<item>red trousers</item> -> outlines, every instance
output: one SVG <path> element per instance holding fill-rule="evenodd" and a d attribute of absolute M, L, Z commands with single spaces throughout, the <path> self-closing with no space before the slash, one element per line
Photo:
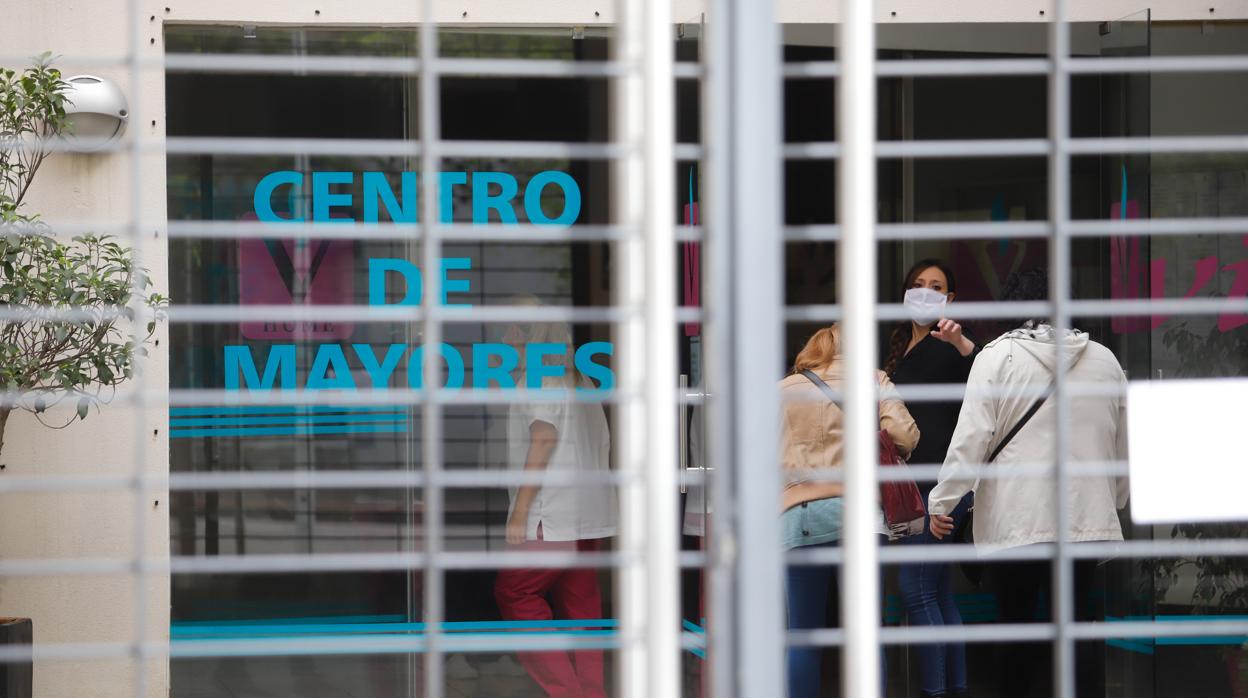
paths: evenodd
<path fill-rule="evenodd" d="M 597 570 L 592 568 L 568 569 L 500 569 L 495 586 L 495 598 L 504 620 L 601 619 L 602 609 Z M 517 657 L 529 674 L 550 696 L 586 696 L 592 698 L 606 698 L 602 650 L 578 650 L 573 652 L 559 651 L 521 652 Z M 572 551 L 593 552 L 599 549 L 599 540 L 557 542 L 535 540 L 508 547 L 509 550 L 532 551 Z"/>

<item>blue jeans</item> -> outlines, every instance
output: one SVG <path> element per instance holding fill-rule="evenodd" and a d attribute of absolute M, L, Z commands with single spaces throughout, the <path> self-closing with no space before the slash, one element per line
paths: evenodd
<path fill-rule="evenodd" d="M 786 596 L 788 612 L 788 627 L 795 630 L 816 629 L 826 627 L 829 593 L 834 577 L 839 585 L 839 567 L 832 565 L 791 565 L 786 567 Z M 789 647 L 788 652 L 788 698 L 813 698 L 821 695 L 821 661 L 822 647 Z M 886 695 L 887 675 L 883 652 L 881 652 L 881 668 L 882 696 Z M 803 548 L 813 549 L 837 547 L 839 540 Z M 886 540 L 882 535 L 879 542 L 882 546 Z"/>
<path fill-rule="evenodd" d="M 962 620 L 954 598 L 952 584 L 953 568 L 950 563 L 906 563 L 899 567 L 899 587 L 910 624 L 916 626 L 962 625 Z M 967 674 L 964 643 L 948 643 L 944 644 L 919 644 L 913 649 L 918 659 L 921 691 L 931 694 L 967 689 Z M 922 533 L 902 539 L 904 545 L 923 545 L 950 542 L 955 538 L 952 534 L 941 541 L 932 536 L 929 528 Z M 962 526 L 973 500 L 973 495 L 967 494 L 951 514 L 955 524 L 955 531 Z"/>

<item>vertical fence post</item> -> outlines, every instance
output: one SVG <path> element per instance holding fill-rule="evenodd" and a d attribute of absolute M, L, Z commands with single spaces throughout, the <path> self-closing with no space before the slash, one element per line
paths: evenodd
<path fill-rule="evenodd" d="M 444 576 L 439 554 L 443 546 L 443 488 L 437 477 L 442 465 L 442 405 L 435 399 L 440 379 L 439 351 L 426 350 L 419 370 L 423 373 L 421 411 L 422 466 L 425 477 L 423 517 L 427 558 L 424 568 L 423 618 L 425 625 L 424 697 L 439 698 L 445 692 L 441 635 L 444 618 Z M 441 251 L 438 208 L 440 116 L 440 79 L 437 71 L 438 37 L 434 0 L 423 0 L 419 38 L 419 119 L 420 155 L 419 159 L 420 213 L 422 268 L 426 270 L 421 304 L 424 346 L 434 348 L 442 344 L 441 320 L 435 316 L 437 300 L 441 298 L 441 278 L 430 270 L 439 269 Z"/>
<path fill-rule="evenodd" d="M 783 696 L 784 619 L 778 510 L 780 499 L 778 452 L 780 404 L 775 384 L 783 369 L 783 229 L 780 35 L 772 3 L 752 0 L 714 0 L 706 19 L 707 81 L 703 111 L 707 146 L 706 249 L 708 254 L 707 383 L 712 393 L 708 406 L 709 459 L 716 467 L 710 484 L 712 525 L 710 529 L 711 600 L 708 633 L 712 694 L 719 696 Z"/>
<path fill-rule="evenodd" d="M 878 431 L 877 409 L 875 292 L 876 286 L 876 169 L 874 148 L 876 123 L 875 40 L 871 0 L 844 0 L 840 36 L 841 76 L 838 83 L 839 142 L 841 146 L 837 186 L 842 235 L 838 258 L 839 298 L 843 310 L 842 339 L 845 367 L 844 537 L 844 565 L 842 571 L 842 617 L 846 640 L 843 695 L 868 698 L 878 695 L 881 682 L 878 639 L 879 611 L 879 572 L 876 547 Z"/>
<path fill-rule="evenodd" d="M 678 371 L 676 337 L 675 191 L 674 35 L 669 4 L 660 0 L 622 0 L 619 4 L 619 46 L 616 58 L 625 64 L 625 75 L 617 81 L 615 112 L 619 120 L 615 137 L 627 148 L 617 167 L 617 211 L 628 232 L 619 245 L 621 260 L 616 302 L 629 311 L 621 326 L 619 360 L 624 401 L 620 406 L 620 460 L 622 468 L 642 476 L 640 482 L 629 482 L 621 492 L 621 544 L 624 550 L 640 553 L 640 561 L 620 571 L 622 635 L 629 641 L 622 649 L 621 695 L 638 698 L 680 694 L 680 623 L 676 384 Z"/>
<path fill-rule="evenodd" d="M 680 695 L 680 635 L 679 514 L 676 389 L 679 366 L 677 359 L 675 199 L 675 132 L 674 33 L 670 2 L 663 0 L 642 0 L 640 36 L 643 43 L 641 70 L 644 96 L 642 153 L 643 181 L 638 183 L 644 200 L 643 234 L 645 371 L 643 388 L 645 457 L 643 490 L 646 502 L 644 554 L 645 578 L 648 592 L 645 637 L 650 697 Z"/>
<path fill-rule="evenodd" d="M 1066 223 L 1070 219 L 1069 206 L 1069 75 L 1067 68 L 1070 52 L 1070 34 L 1065 0 L 1053 0 L 1053 19 L 1050 27 L 1049 44 L 1051 67 L 1048 84 L 1049 128 L 1048 192 L 1050 229 L 1049 266 L 1050 297 L 1053 311 L 1051 320 L 1059 335 L 1054 349 L 1059 358 L 1054 363 L 1056 422 L 1054 436 L 1055 471 L 1053 481 L 1055 489 L 1055 558 L 1052 565 L 1053 619 L 1055 624 L 1054 671 L 1056 696 L 1070 698 L 1074 696 L 1074 649 L 1070 625 L 1073 621 L 1073 564 L 1067 539 L 1070 518 L 1067 467 L 1070 440 L 1069 399 L 1067 392 L 1067 367 L 1060 358 L 1065 337 L 1064 331 L 1072 325 L 1068 305 L 1071 284 L 1069 241 Z"/>

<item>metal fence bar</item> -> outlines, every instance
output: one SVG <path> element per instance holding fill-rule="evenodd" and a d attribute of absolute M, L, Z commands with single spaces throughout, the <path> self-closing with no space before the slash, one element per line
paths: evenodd
<path fill-rule="evenodd" d="M 986 157 L 1012 157 L 1043 156 L 1048 153 L 1049 145 L 1045 139 L 979 139 L 957 140 L 940 140 L 879 141 L 876 145 L 876 152 L 880 158 L 959 158 Z"/>
<path fill-rule="evenodd" d="M 415 157 L 425 145 L 403 140 L 371 139 L 353 139 L 202 137 L 175 136 L 165 139 L 165 151 L 172 155 L 294 155 L 362 157 L 372 156 Z M 572 159 L 612 159 L 622 156 L 622 146 L 609 143 L 580 143 L 557 141 L 522 141 L 444 140 L 435 144 L 443 158 L 505 158 L 551 160 Z"/>
<path fill-rule="evenodd" d="M 880 224 L 877 228 L 877 240 L 896 240 L 999 239 L 1003 237 L 1018 239 L 1046 238 L 1050 232 L 1050 227 L 1047 221 L 1009 221 L 997 222 L 967 221 L 969 222 Z"/>
<path fill-rule="evenodd" d="M 174 136 L 158 141 L 142 136 L 131 135 L 96 150 L 100 153 L 124 152 L 134 147 L 131 142 L 138 139 L 144 152 L 153 151 L 176 155 L 295 155 L 353 157 L 416 156 L 421 146 L 409 141 L 386 139 L 356 139 L 201 137 Z M 491 158 L 553 160 L 575 159 L 608 160 L 623 157 L 625 145 L 610 143 L 551 141 L 498 141 L 466 140 L 441 140 L 438 146 L 444 158 Z M 1162 154 L 1248 153 L 1248 136 L 1221 135 L 1213 136 L 1130 137 L 1090 137 L 1068 138 L 1065 147 L 1071 155 L 1093 155 L 1147 153 Z M 878 156 L 888 158 L 938 158 L 953 159 L 1007 157 L 1044 157 L 1048 151 L 1047 139 L 964 139 L 879 141 Z M 833 159 L 840 156 L 842 144 L 834 142 L 785 143 L 782 151 L 787 159 Z M 674 153 L 677 159 L 696 160 L 703 156 L 702 147 L 692 144 L 674 144 Z M 70 149 L 66 144 L 50 143 L 43 148 L 49 153 Z M 30 147 L 19 143 L 4 146 L 11 151 L 27 151 Z"/>
<path fill-rule="evenodd" d="M 620 491 L 620 549 L 642 552 L 646 546 L 645 501 L 645 446 L 641 439 L 646 427 L 643 406 L 647 397 L 644 366 L 645 338 L 641 318 L 631 316 L 619 325 L 618 381 L 621 388 L 639 397 L 617 409 L 618 457 L 619 469 L 642 478 L 642 485 Z M 624 146 L 624 155 L 613 162 L 613 207 L 621 224 L 639 229 L 646 223 L 646 191 L 642 184 L 645 173 L 645 135 L 648 68 L 614 80 L 611 104 L 617 115 L 612 124 L 612 142 Z M 618 613 L 623 631 L 648 640 L 650 633 L 647 605 L 647 570 L 638 565 L 619 570 Z M 611 280 L 616 303 L 634 308 L 645 306 L 644 244 L 640 236 L 626 239 L 617 244 L 619 273 Z M 612 56 L 615 61 L 644 65 L 646 10 L 639 1 L 615 0 L 620 32 Z M 620 696 L 638 698 L 651 691 L 650 654 L 642 644 L 621 650 L 616 685 Z"/>
<path fill-rule="evenodd" d="M 1141 154 L 1147 153 L 1158 154 L 1191 154 L 1202 153 L 1215 154 L 1248 152 L 1248 135 L 1226 135 L 1222 136 L 1170 136 L 1082 138 L 1066 138 L 1062 145 L 1070 155 Z"/>
<path fill-rule="evenodd" d="M 716 696 L 781 695 L 784 677 L 782 584 L 777 511 L 780 494 L 776 473 L 758 465 L 773 462 L 779 442 L 775 381 L 782 358 L 783 254 L 781 237 L 758 233 L 782 229 L 782 128 L 780 71 L 781 39 L 773 4 L 748 0 L 716 0 L 710 7 L 707 65 L 713 67 L 701 112 L 709 144 L 707 218 L 714 232 L 708 235 L 708 294 L 711 310 L 707 323 L 705 389 L 721 392 L 707 404 L 708 433 L 722 435 L 708 440 L 708 456 L 719 468 L 711 483 L 710 559 L 708 647 L 711 659 L 711 693 Z"/>
<path fill-rule="evenodd" d="M 677 269 L 673 213 L 675 209 L 676 115 L 673 69 L 675 52 L 670 3 L 666 0 L 641 0 L 641 13 L 625 15 L 642 21 L 629 28 L 641 34 L 643 104 L 642 181 L 635 184 L 643 191 L 644 307 L 643 317 L 645 366 L 643 396 L 645 420 L 632 422 L 643 429 L 624 438 L 645 439 L 644 487 L 625 488 L 645 497 L 645 505 L 630 512 L 644 516 L 638 528 L 644 532 L 643 562 L 646 604 L 645 611 L 646 679 L 631 684 L 636 688 L 646 687 L 646 696 L 676 696 L 681 694 L 680 580 L 677 559 L 680 542 L 679 486 L 677 476 L 677 404 L 672 386 L 679 372 L 675 309 Z"/>
<path fill-rule="evenodd" d="M 1248 228 L 1248 217 L 1229 216 L 1218 218 L 1180 218 L 1158 219 L 1102 220 L 1073 220 L 1068 222 L 1068 234 L 1073 237 L 1125 236 L 1177 236 L 1231 234 L 1239 234 Z"/>
<path fill-rule="evenodd" d="M 1248 310 L 1248 299 L 1231 297 L 1194 297 L 1190 298 L 1088 300 L 1069 300 L 1067 306 L 1072 317 L 1122 317 L 1152 315 L 1215 315 L 1225 313 L 1242 313 Z M 956 307 L 958 320 L 981 320 L 998 319 L 1007 320 L 1030 315 L 1048 315 L 1055 306 L 1042 301 L 1024 303 L 974 302 L 959 302 Z M 785 317 L 788 322 L 835 322 L 843 317 L 842 309 L 834 305 L 791 305 L 786 308 Z M 877 305 L 877 318 L 881 321 L 900 321 L 909 317 L 903 304 L 893 303 Z"/>
<path fill-rule="evenodd" d="M 888 627 L 880 628 L 879 641 L 881 645 L 896 644 L 919 644 L 964 642 L 1051 641 L 1055 636 L 1054 624 L 1046 623 L 1018 623 L 1008 624 L 948 626 L 933 634 L 928 626 Z M 848 634 L 836 629 L 817 630 L 791 631 L 788 637 L 793 644 L 801 646 L 845 646 Z"/>
<path fill-rule="evenodd" d="M 436 68 L 438 37 L 434 0 L 422 0 L 419 45 L 422 68 L 418 79 L 420 156 L 419 175 L 422 196 L 420 221 L 424 222 L 421 241 L 422 267 L 427 270 L 439 268 L 442 247 L 437 226 L 440 177 L 436 175 L 442 163 L 440 77 Z M 441 626 L 444 620 L 445 576 L 439 565 L 444 545 L 444 492 L 437 484 L 424 489 L 423 526 L 426 553 L 431 564 L 425 568 L 422 607 L 423 619 L 429 630 L 426 635 L 427 647 L 423 665 L 424 697 L 441 698 L 446 691 L 442 650 Z M 424 474 L 431 484 L 443 465 L 442 422 L 442 405 L 431 398 L 432 392 L 427 390 L 421 416 L 422 435 L 421 454 Z M 442 339 L 442 323 L 436 312 L 441 294 L 441 279 L 439 274 L 426 273 L 421 305 L 426 317 L 422 328 L 424 342 L 437 347 Z M 441 379 L 440 358 L 435 352 L 424 352 L 422 370 L 424 386 L 436 386 Z"/>
<path fill-rule="evenodd" d="M 431 486 L 435 483 L 442 488 L 497 488 L 528 485 L 560 486 L 567 485 L 592 485 L 615 486 L 630 485 L 638 480 L 635 474 L 616 472 L 597 473 L 585 472 L 560 472 L 538 473 L 504 470 L 441 470 L 431 479 L 422 471 L 288 471 L 172 473 L 167 481 L 170 490 L 200 490 L 319 489 L 382 489 Z"/>
<path fill-rule="evenodd" d="M 419 58 L 398 56 L 340 55 L 267 55 L 192 53 L 165 53 L 163 60 L 163 68 L 166 73 L 280 74 L 309 75 L 334 75 L 415 76 L 421 68 Z"/>
<path fill-rule="evenodd" d="M 154 59 L 113 56 L 64 55 L 58 61 L 62 67 L 88 66 L 92 68 L 139 66 L 144 70 L 161 70 L 170 73 L 216 72 L 221 73 L 392 75 L 417 75 L 421 58 L 410 56 L 261 54 L 255 55 L 173 52 Z M 554 59 L 437 57 L 434 62 L 442 75 L 540 77 L 613 78 L 627 73 L 628 66 L 611 62 L 587 63 Z M 1067 74 L 1229 72 L 1248 72 L 1248 59 L 1241 55 L 1230 54 L 1202 56 L 1151 56 L 1129 57 L 1079 56 L 1068 58 Z M 1047 58 L 985 59 L 894 59 L 877 61 L 876 75 L 880 77 L 968 77 L 1022 75 L 1047 75 L 1051 67 Z M 786 78 L 835 78 L 841 73 L 837 61 L 785 61 L 781 75 Z M 701 77 L 700 65 L 677 62 L 674 72 L 677 78 Z M 28 56 L 1 55 L 0 64 L 24 63 Z"/>
<path fill-rule="evenodd" d="M 1072 75 L 1081 74 L 1132 73 L 1182 73 L 1193 72 L 1210 73 L 1233 72 L 1248 72 L 1248 56 L 1240 55 L 1178 56 L 1150 56 L 1135 57 L 1073 57 L 1066 60 L 1066 73 Z"/>
<path fill-rule="evenodd" d="M 836 84 L 839 109 L 837 139 L 844 149 L 838 162 L 837 199 L 842 232 L 838 260 L 838 293 L 843 313 L 840 341 L 845 363 L 844 388 L 843 470 L 845 474 L 842 545 L 847 563 L 842 575 L 841 616 L 847 642 L 843 658 L 843 695 L 874 698 L 881 693 L 879 571 L 876 543 L 876 474 L 878 459 L 877 422 L 876 332 L 876 156 L 886 157 L 890 144 L 876 142 L 875 31 L 872 0 L 843 0 L 840 33 L 842 75 Z M 907 142 L 908 152 L 918 153 L 922 149 Z"/>
<path fill-rule="evenodd" d="M 926 626 L 885 627 L 881 629 L 880 643 L 884 645 L 898 645 L 964 643 L 1031 642 L 1056 642 L 1064 631 L 1072 642 L 1081 640 L 1186 638 L 1215 636 L 1232 638 L 1248 635 L 1248 620 L 1231 620 L 1171 621 L 1166 620 L 1148 621 L 1072 622 L 1061 628 L 1061 624 L 1049 622 L 950 626 L 935 634 Z M 797 631 L 790 634 L 790 641 L 805 646 L 840 646 L 845 644 L 845 634 L 838 630 Z"/>
<path fill-rule="evenodd" d="M 146 698 L 149 692 L 148 661 L 148 609 L 149 605 L 147 576 L 141 573 L 140 561 L 148 549 L 147 519 L 151 514 L 146 490 L 137 486 L 131 491 L 132 543 L 131 567 L 128 571 L 132 587 L 130 598 L 135 607 L 132 612 L 133 629 L 131 658 L 134 680 L 134 697 Z M 144 188 L 144 145 L 141 139 L 132 139 L 129 145 L 129 222 L 134 243 L 132 252 L 139 266 L 143 266 L 149 238 L 143 234 L 149 224 L 143 214 Z M 145 107 L 146 93 L 143 88 L 143 70 L 139 63 L 143 44 L 143 29 L 139 0 L 129 0 L 126 4 L 129 37 L 128 74 L 131 104 L 130 117 L 138 124 L 142 124 L 147 114 Z M 132 422 L 133 472 L 136 484 L 146 475 L 149 467 L 145 419 L 148 403 L 150 372 L 140 370 L 136 382 L 138 388 Z M 134 346 L 143 346 L 147 324 L 155 319 L 146 304 L 145 289 L 136 274 L 129 299 L 130 311 L 135 319 L 129 328 L 129 337 Z M 157 246 L 163 257 L 167 248 L 162 244 Z M 140 364 L 149 360 L 145 355 L 135 361 Z M 159 406 L 163 402 L 158 398 L 151 402 Z M 160 639 L 167 638 L 164 630 Z"/>
<path fill-rule="evenodd" d="M 876 76 L 883 77 L 979 77 L 1004 76 L 1047 75 L 1051 63 L 1045 58 L 1002 58 L 1000 59 L 961 59 L 881 60 L 876 63 Z"/>
<path fill-rule="evenodd" d="M 113 575 L 166 573 L 189 575 L 368 571 L 395 571 L 427 569 L 489 570 L 525 568 L 539 566 L 554 568 L 597 568 L 636 564 L 640 556 L 625 552 L 587 553 L 574 552 L 458 551 L 443 551 L 436 560 L 426 553 L 390 551 L 379 553 L 327 553 L 188 556 L 128 558 L 63 558 L 11 559 L 0 561 L 0 576 Z"/>
<path fill-rule="evenodd" d="M 1057 476 L 1053 478 L 1055 511 L 1055 563 L 1052 567 L 1053 613 L 1056 633 L 1053 656 L 1056 694 L 1059 698 L 1073 698 L 1075 688 L 1074 643 L 1069 634 L 1069 625 L 1074 619 L 1073 563 L 1069 555 L 1068 529 L 1071 521 L 1067 459 L 1071 451 L 1070 399 L 1066 389 L 1068 367 L 1061 359 L 1061 345 L 1066 341 L 1065 328 L 1070 327 L 1070 241 L 1064 228 L 1070 217 L 1070 155 L 1070 81 L 1066 72 L 1070 51 L 1070 33 L 1066 0 L 1053 0 L 1053 18 L 1050 25 L 1049 48 L 1053 70 L 1048 79 L 1048 120 L 1050 147 L 1048 165 L 1048 190 L 1049 220 L 1053 227 L 1053 239 L 1048 246 L 1049 262 L 1049 297 L 1053 302 L 1053 322 L 1059 336 L 1053 351 L 1057 354 L 1053 377 L 1056 426 L 1054 437 Z"/>
<path fill-rule="evenodd" d="M 419 230 L 418 225 L 387 222 L 370 223 L 360 222 L 284 222 L 280 224 L 243 221 L 206 221 L 170 221 L 166 230 L 170 238 L 201 239 L 315 239 L 373 241 L 411 240 Z M 528 223 L 492 224 L 455 224 L 438 226 L 447 244 L 474 242 L 513 243 L 517 245 L 539 245 L 545 243 L 580 243 L 617 241 L 635 232 L 621 226 L 593 225 L 556 226 Z M 685 231 L 687 235 L 696 236 L 700 230 Z"/>
<path fill-rule="evenodd" d="M 344 222 L 285 222 L 279 225 L 247 221 L 182 220 L 167 222 L 163 231 L 171 238 L 196 239 L 309 239 L 380 241 L 410 240 L 418 228 L 415 224 Z M 468 242 L 514 243 L 518 245 L 576 242 L 617 242 L 636 232 L 617 225 L 577 225 L 564 228 L 528 223 L 511 224 L 455 224 L 439 226 L 447 243 Z M 1248 217 L 1225 217 L 1109 220 L 1077 219 L 1068 222 L 1068 233 L 1073 237 L 1236 235 L 1248 228 Z M 937 240 L 1023 238 L 1048 238 L 1048 221 L 966 221 L 923 223 L 880 223 L 877 227 L 877 240 Z M 133 232 L 130 225 L 100 221 L 96 222 L 57 222 L 54 228 L 58 234 L 71 235 L 90 234 L 131 236 Z M 840 227 L 833 224 L 785 225 L 785 239 L 790 242 L 813 241 L 837 241 Z M 699 226 L 682 226 L 675 232 L 680 241 L 700 241 L 705 238 Z M 14 224 L 5 231 L 20 234 L 47 233 L 40 225 Z"/>
<path fill-rule="evenodd" d="M 741 319 L 732 279 L 738 268 L 738 209 L 754 195 L 738 180 L 743 171 L 734 161 L 742 114 L 735 109 L 741 88 L 739 58 L 735 52 L 746 6 L 737 0 L 708 0 L 708 13 L 715 20 L 709 25 L 701 60 L 718 68 L 710 70 L 701 96 L 700 115 L 704 142 L 709 144 L 706 162 L 704 222 L 710 232 L 705 250 L 708 274 L 703 286 L 712 309 L 705 326 L 706 346 L 719 348 L 708 352 L 702 391 L 715 391 L 713 399 L 706 400 L 706 433 L 723 435 L 722 439 L 709 439 L 706 448 L 709 462 L 721 464 L 720 476 L 709 479 L 707 491 L 712 536 L 706 538 L 707 559 L 705 595 L 709 688 L 710 697 L 723 698 L 737 696 L 737 685 L 761 686 L 774 694 L 777 683 L 771 665 L 779 664 L 770 648 L 758 672 L 737 659 L 742 656 L 740 626 L 743 619 L 737 611 L 742 579 L 737 573 L 738 558 L 735 537 L 739 515 L 735 504 L 740 476 L 737 437 L 737 359 L 739 335 L 733 329 Z M 771 639 L 780 638 L 781 629 L 773 623 Z M 721 386 L 714 376 L 728 377 Z M 774 145 L 760 138 L 760 144 Z"/>
<path fill-rule="evenodd" d="M 465 388 L 461 390 L 444 388 L 430 391 L 411 389 L 396 389 L 369 391 L 322 391 L 290 390 L 230 391 L 219 389 L 188 390 L 176 389 L 169 391 L 170 404 L 181 406 L 319 405 L 344 405 L 348 406 L 382 404 L 417 405 L 430 398 L 443 405 L 507 405 L 520 403 L 557 401 L 569 397 L 594 402 L 623 404 L 636 399 L 634 395 L 617 391 L 597 391 L 585 393 L 570 393 L 565 391 L 518 388 Z"/>
<path fill-rule="evenodd" d="M 177 155 L 272 156 L 401 157 L 418 155 L 419 146 L 411 142 L 380 139 L 350 139 L 206 137 L 175 136 L 158 143 L 139 137 L 145 150 Z M 555 141 L 491 141 L 466 140 L 442 140 L 441 150 L 446 158 L 492 158 L 546 160 L 612 160 L 624 155 L 617 144 Z M 1130 154 L 1136 153 L 1197 154 L 1238 153 L 1248 151 L 1248 136 L 1221 136 L 1130 137 L 1116 138 L 1085 137 L 1069 139 L 1068 152 L 1078 155 Z M 892 158 L 932 158 L 955 159 L 1005 157 L 1044 157 L 1046 139 L 946 139 L 936 140 L 880 141 L 879 157 Z M 834 142 L 785 143 L 782 150 L 786 159 L 834 159 L 840 156 L 841 145 Z M 696 160 L 704 156 L 701 147 L 693 144 L 674 144 L 674 155 L 681 160 Z M 133 137 L 124 137 L 117 142 L 101 147 L 96 153 L 128 152 Z M 65 144 L 51 143 L 44 148 L 48 153 L 68 150 Z M 6 150 L 25 152 L 30 148 L 22 144 L 7 144 Z"/>
<path fill-rule="evenodd" d="M 138 650 L 153 659 L 197 659 L 254 657 L 382 655 L 391 654 L 420 654 L 428 651 L 428 644 L 423 632 L 353 637 L 347 642 L 342 637 L 318 638 L 207 639 L 185 640 L 164 643 L 148 642 L 137 648 L 133 643 L 46 643 L 34 646 L 0 647 L 0 664 L 26 661 L 47 662 L 103 660 L 129 658 Z M 638 639 L 611 629 L 586 635 L 522 635 L 512 632 L 446 632 L 443 645 L 446 652 L 475 653 L 534 652 L 538 651 L 617 650 L 638 643 Z"/>

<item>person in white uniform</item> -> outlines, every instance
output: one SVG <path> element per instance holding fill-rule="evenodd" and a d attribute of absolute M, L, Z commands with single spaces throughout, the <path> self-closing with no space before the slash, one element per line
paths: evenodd
<path fill-rule="evenodd" d="M 575 388 L 594 388 L 591 382 L 574 368 L 571 330 L 566 323 L 537 323 L 529 325 L 510 325 L 503 340 L 519 351 L 518 385 L 523 385 L 525 346 L 538 343 L 565 344 L 566 354 L 545 356 L 546 366 L 563 366 L 562 376 L 543 378 L 542 389 L 552 391 L 552 399 L 512 405 L 507 422 L 508 463 L 512 470 L 564 474 L 608 473 L 610 441 L 607 419 L 600 402 L 572 399 Z M 606 483 L 562 484 L 512 487 L 506 531 L 508 549 L 524 551 L 596 551 L 616 530 L 616 504 L 612 488 Z M 495 598 L 504 620 L 541 622 L 556 619 L 597 619 L 603 616 L 597 569 L 583 567 L 556 569 L 529 568 L 500 570 L 495 585 Z M 520 653 L 519 659 L 531 676 L 550 696 L 606 696 L 601 650 L 582 650 L 573 652 L 551 651 Z M 536 298 L 523 298 L 517 302 L 536 306 Z"/>

